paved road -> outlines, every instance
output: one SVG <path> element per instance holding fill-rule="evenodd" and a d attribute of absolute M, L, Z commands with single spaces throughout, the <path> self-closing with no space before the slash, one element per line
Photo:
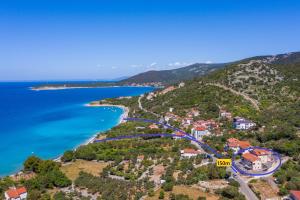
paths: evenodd
<path fill-rule="evenodd" d="M 245 195 L 246 199 L 249 200 L 259 200 L 256 196 L 254 192 L 252 191 L 248 185 L 240 176 L 241 175 L 236 174 L 236 176 L 234 176 L 234 178 L 238 183 L 239 181 L 240 187 L 240 192 Z"/>

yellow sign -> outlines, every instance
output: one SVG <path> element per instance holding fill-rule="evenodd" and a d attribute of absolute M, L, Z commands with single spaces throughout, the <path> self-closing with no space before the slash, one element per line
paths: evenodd
<path fill-rule="evenodd" d="M 216 162 L 217 166 L 220 167 L 225 167 L 233 165 L 232 164 L 232 160 L 230 159 L 217 159 Z"/>

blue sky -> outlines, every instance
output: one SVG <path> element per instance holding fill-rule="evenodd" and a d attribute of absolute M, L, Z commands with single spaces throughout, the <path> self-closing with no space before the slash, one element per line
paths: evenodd
<path fill-rule="evenodd" d="M 108 79 L 130 75 L 152 69 L 167 69 L 180 67 L 194 62 L 225 62 L 256 55 L 281 53 L 300 50 L 300 2 L 295 0 L 180 0 L 125 0 L 121 1 L 113 0 L 83 1 L 77 0 L 27 1 L 1 0 L 0 7 L 0 80 L 52 80 L 75 79 Z"/>

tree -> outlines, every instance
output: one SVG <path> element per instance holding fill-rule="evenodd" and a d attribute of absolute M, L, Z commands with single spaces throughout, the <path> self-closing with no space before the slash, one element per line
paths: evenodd
<path fill-rule="evenodd" d="M 28 195 L 28 200 L 37 200 L 41 198 L 41 192 L 38 190 L 33 190 L 29 192 Z"/>
<path fill-rule="evenodd" d="M 41 163 L 41 159 L 35 156 L 30 156 L 24 163 L 24 170 L 26 171 L 30 171 L 37 172 L 40 164 Z"/>
<path fill-rule="evenodd" d="M 61 158 L 62 161 L 65 162 L 69 162 L 73 160 L 74 158 L 74 152 L 70 150 L 67 151 L 66 150 Z"/>
<path fill-rule="evenodd" d="M 164 199 L 164 191 L 160 191 L 159 199 Z"/>

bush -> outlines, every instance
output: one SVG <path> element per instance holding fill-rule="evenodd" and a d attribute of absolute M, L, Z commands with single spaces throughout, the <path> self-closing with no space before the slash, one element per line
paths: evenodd
<path fill-rule="evenodd" d="M 62 162 L 69 162 L 73 160 L 74 158 L 74 152 L 70 150 L 65 152 L 64 152 L 63 156 L 61 158 Z"/>

